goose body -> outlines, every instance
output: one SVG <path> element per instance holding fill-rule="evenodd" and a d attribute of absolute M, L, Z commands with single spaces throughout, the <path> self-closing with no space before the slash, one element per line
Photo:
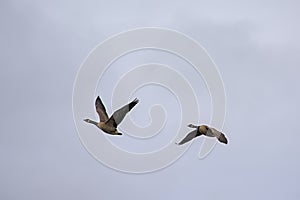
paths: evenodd
<path fill-rule="evenodd" d="M 195 130 L 187 134 L 185 138 L 177 144 L 180 145 L 181 145 L 199 136 L 203 135 L 209 137 L 215 137 L 222 143 L 227 144 L 228 142 L 227 138 L 225 136 L 222 132 L 219 131 L 214 128 L 210 127 L 206 125 L 194 126 L 196 125 L 191 124 L 187 126 L 191 128 L 195 128 Z"/>
<path fill-rule="evenodd" d="M 100 122 L 96 122 L 90 119 L 84 119 L 85 122 L 93 124 L 106 133 L 113 135 L 121 135 L 123 134 L 118 132 L 117 127 L 125 117 L 126 115 L 139 101 L 138 99 L 134 99 L 133 101 L 114 112 L 112 116 L 109 118 L 106 112 L 106 109 L 99 96 L 98 96 L 95 102 L 95 107 L 100 119 Z"/>

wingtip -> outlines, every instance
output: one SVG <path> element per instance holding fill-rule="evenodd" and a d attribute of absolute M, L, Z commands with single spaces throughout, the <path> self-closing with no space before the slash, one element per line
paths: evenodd
<path fill-rule="evenodd" d="M 218 139 L 221 143 L 226 144 L 228 144 L 228 142 L 227 138 L 223 135 L 223 137 L 219 137 Z"/>
<path fill-rule="evenodd" d="M 133 102 L 137 104 L 139 101 L 139 100 L 140 99 L 136 98 L 131 102 Z"/>
<path fill-rule="evenodd" d="M 100 101 L 100 97 L 98 96 L 97 95 L 96 102 L 99 101 Z"/>
<path fill-rule="evenodd" d="M 140 101 L 136 98 L 128 104 L 129 111 Z"/>

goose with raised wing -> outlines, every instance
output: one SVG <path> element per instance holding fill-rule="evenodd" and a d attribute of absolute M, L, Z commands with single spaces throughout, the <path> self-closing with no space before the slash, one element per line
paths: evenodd
<path fill-rule="evenodd" d="M 122 135 L 122 133 L 118 132 L 117 127 L 119 125 L 126 115 L 139 101 L 137 98 L 135 99 L 131 102 L 117 110 L 116 110 L 110 118 L 108 116 L 104 105 L 101 100 L 99 96 L 96 99 L 95 104 L 96 110 L 99 116 L 101 122 L 97 122 L 90 119 L 84 119 L 85 122 L 93 124 L 106 133 L 113 135 Z"/>
<path fill-rule="evenodd" d="M 197 129 L 193 131 L 189 133 L 188 133 L 184 139 L 178 143 L 175 144 L 181 145 L 184 144 L 197 137 L 202 135 L 210 137 L 216 137 L 219 141 L 220 142 L 226 144 L 229 142 L 223 133 L 219 131 L 214 128 L 210 127 L 206 125 L 194 126 L 196 125 L 190 124 L 187 126 L 191 128 L 195 128 Z"/>

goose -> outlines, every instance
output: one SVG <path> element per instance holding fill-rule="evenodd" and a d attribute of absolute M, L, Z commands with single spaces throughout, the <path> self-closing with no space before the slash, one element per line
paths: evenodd
<path fill-rule="evenodd" d="M 214 128 L 210 127 L 206 125 L 194 126 L 196 125 L 190 124 L 187 126 L 191 128 L 195 128 L 197 129 L 193 131 L 189 133 L 188 133 L 184 139 L 178 143 L 175 144 L 181 145 L 199 136 L 204 135 L 210 137 L 215 137 L 222 143 L 223 143 L 227 144 L 228 142 L 227 138 L 225 136 L 222 132 L 219 131 Z"/>
<path fill-rule="evenodd" d="M 113 135 L 122 135 L 122 133 L 118 132 L 117 127 L 121 122 L 129 111 L 140 101 L 136 98 L 131 102 L 117 110 L 116 110 L 110 118 L 108 118 L 105 107 L 101 100 L 99 96 L 96 99 L 95 104 L 96 110 L 99 116 L 100 120 L 100 122 L 96 122 L 90 119 L 84 119 L 85 122 L 93 124 L 106 133 Z"/>

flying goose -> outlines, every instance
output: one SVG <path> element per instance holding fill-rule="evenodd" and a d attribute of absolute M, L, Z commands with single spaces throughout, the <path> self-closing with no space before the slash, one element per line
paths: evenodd
<path fill-rule="evenodd" d="M 98 96 L 95 102 L 96 110 L 99 116 L 100 120 L 100 122 L 96 122 L 92 120 L 88 119 L 84 119 L 85 122 L 90 123 L 95 125 L 100 129 L 105 132 L 112 135 L 121 135 L 123 134 L 118 132 L 117 127 L 121 122 L 124 118 L 127 113 L 140 101 L 136 97 L 133 101 L 114 112 L 112 116 L 108 118 L 105 107 L 102 102 L 99 96 Z"/>
<path fill-rule="evenodd" d="M 181 145 L 199 136 L 204 135 L 210 137 L 215 137 L 221 142 L 227 144 L 228 142 L 224 134 L 221 132 L 211 127 L 209 127 L 206 125 L 194 126 L 196 125 L 190 124 L 187 126 L 191 128 L 195 128 L 197 129 L 193 131 L 189 133 L 188 133 L 184 139 L 178 143 L 176 144 Z"/>

